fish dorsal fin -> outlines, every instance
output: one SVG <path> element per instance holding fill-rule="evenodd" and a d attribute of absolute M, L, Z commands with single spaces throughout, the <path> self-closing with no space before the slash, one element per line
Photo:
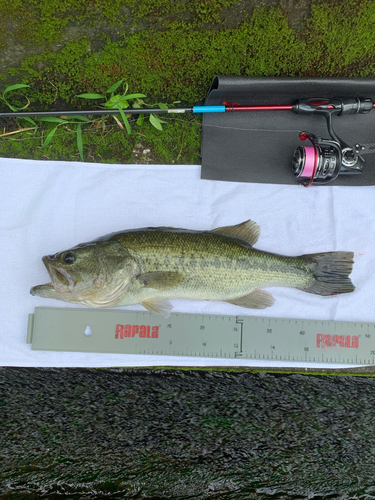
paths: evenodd
<path fill-rule="evenodd" d="M 237 238 L 247 241 L 252 247 L 256 243 L 259 237 L 260 233 L 260 226 L 251 220 L 249 220 L 242 223 L 236 225 L 216 228 L 210 232 L 218 233 Z"/>
<path fill-rule="evenodd" d="M 150 312 L 162 316 L 167 319 L 170 315 L 173 307 L 167 299 L 157 297 L 153 298 L 146 299 L 141 302 L 141 305 L 146 308 Z"/>
<path fill-rule="evenodd" d="M 269 292 L 259 289 L 255 289 L 250 293 L 244 296 L 229 300 L 226 300 L 226 302 L 243 307 L 247 308 L 256 309 L 264 309 L 267 307 L 272 306 L 274 302 L 274 298 Z"/>
<path fill-rule="evenodd" d="M 138 280 L 142 282 L 145 288 L 162 289 L 168 289 L 172 288 L 176 286 L 181 282 L 183 278 L 183 274 L 179 272 L 169 271 L 155 271 L 153 272 L 146 273 L 137 277 Z"/>

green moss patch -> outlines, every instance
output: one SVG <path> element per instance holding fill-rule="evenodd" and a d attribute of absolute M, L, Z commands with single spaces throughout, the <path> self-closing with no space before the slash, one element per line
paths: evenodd
<path fill-rule="evenodd" d="M 333 76 L 373 76 L 375 69 L 375 4 L 369 0 L 321 1 L 312 2 L 309 16 L 304 21 L 302 29 L 292 29 L 288 9 L 282 5 L 247 9 L 242 2 L 231 0 L 204 0 L 197 2 L 159 0 L 151 3 L 144 0 L 111 1 L 101 0 L 90 2 L 67 0 L 57 3 L 53 0 L 8 3 L 0 0 L 2 11 L 0 42 L 5 54 L 17 43 L 22 45 L 24 53 L 20 61 L 0 76 L 3 82 L 23 82 L 31 86 L 25 93 L 31 102 L 29 109 L 38 110 L 89 108 L 94 104 L 77 98 L 77 94 L 88 92 L 102 92 L 115 82 L 123 79 L 129 86 L 129 92 L 141 92 L 147 95 L 147 104 L 180 102 L 192 104 L 204 98 L 215 75 L 320 77 Z M 84 157 L 86 161 L 108 161 L 122 163 L 149 161 L 133 152 L 139 142 L 150 148 L 152 161 L 164 163 L 176 162 L 183 163 L 198 162 L 200 150 L 200 121 L 188 117 L 169 120 L 161 132 L 146 124 L 139 130 L 133 121 L 131 136 L 116 126 L 99 135 L 84 132 Z M 76 136 L 62 128 L 48 147 L 40 152 L 38 139 L 25 135 L 0 138 L 0 155 L 28 158 L 77 159 Z M 37 131 L 46 136 L 52 127 L 47 124 Z"/>

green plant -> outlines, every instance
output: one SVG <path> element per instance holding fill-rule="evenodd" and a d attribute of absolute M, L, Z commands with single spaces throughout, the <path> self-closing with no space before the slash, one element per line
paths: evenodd
<path fill-rule="evenodd" d="M 29 85 L 23 84 L 17 84 L 6 87 L 0 99 L 5 102 L 6 105 L 14 112 L 23 110 L 27 108 L 29 106 L 30 102 L 27 98 L 27 102 L 28 101 L 26 105 L 22 107 L 17 107 L 13 105 L 6 99 L 5 95 L 10 92 L 16 90 L 29 87 Z"/>
<path fill-rule="evenodd" d="M 147 96 L 141 93 L 127 94 L 128 89 L 128 85 L 125 86 L 125 90 L 121 95 L 115 93 L 124 81 L 120 80 L 107 89 L 105 94 L 110 94 L 109 98 L 105 95 L 100 94 L 88 93 L 77 95 L 76 97 L 93 100 L 100 99 L 107 99 L 104 103 L 102 109 L 118 109 L 125 126 L 127 133 L 131 135 L 131 127 L 125 110 L 130 106 L 130 101 L 132 101 L 131 106 L 135 109 L 140 109 L 145 105 L 149 107 L 159 106 L 160 109 L 167 110 L 169 105 L 163 103 L 159 103 L 155 105 L 145 103 L 142 98 Z M 83 150 L 82 129 L 82 125 L 93 125 L 98 129 L 105 129 L 105 122 L 109 115 L 104 115 L 98 119 L 90 119 L 82 115 L 77 115 L 70 119 L 65 118 L 62 114 L 61 117 L 54 116 L 34 117 L 34 119 L 27 117 L 19 117 L 33 125 L 35 135 L 38 129 L 38 123 L 51 123 L 56 124 L 47 134 L 41 147 L 45 148 L 49 145 L 59 128 L 63 126 L 69 130 L 68 126 L 73 126 L 77 137 L 77 145 L 79 154 L 82 161 L 84 161 Z M 20 84 L 16 84 L 5 89 L 1 98 L 12 111 L 20 111 L 26 109 L 30 103 L 29 98 L 26 105 L 20 108 L 11 104 L 6 100 L 5 95 L 10 91 L 28 87 L 30 85 Z M 168 123 L 161 119 L 151 112 L 149 119 L 152 126 L 161 131 L 162 129 L 162 123 Z M 140 114 L 136 123 L 140 126 L 144 123 L 144 114 Z M 112 116 L 115 120 L 122 130 L 124 128 L 120 122 L 113 114 Z M 22 127 L 20 130 L 11 134 L 24 131 Z"/>
<path fill-rule="evenodd" d="M 121 95 L 114 93 L 124 81 L 120 80 L 106 90 L 106 94 L 111 93 L 110 98 L 104 103 L 104 107 L 110 109 L 118 109 L 127 131 L 130 136 L 131 130 L 129 122 L 124 110 L 130 107 L 129 101 L 133 101 L 132 106 L 135 109 L 141 109 L 143 105 L 152 107 L 157 105 L 147 104 L 141 99 L 147 96 L 139 93 L 129 94 L 127 96 L 128 87 L 127 83 L 124 93 Z M 162 130 L 162 123 L 166 123 L 154 114 L 150 113 L 150 123 L 159 130 Z M 82 94 L 75 96 L 78 97 L 88 99 L 103 99 L 107 96 L 100 94 L 93 94 L 89 93 L 87 94 Z M 142 125 L 144 118 L 142 113 L 137 120 L 137 125 Z M 158 103 L 157 106 L 164 110 L 168 109 L 167 105 L 163 103 Z"/>

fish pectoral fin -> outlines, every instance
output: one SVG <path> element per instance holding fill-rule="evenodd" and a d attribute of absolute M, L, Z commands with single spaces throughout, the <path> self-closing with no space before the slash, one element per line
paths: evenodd
<path fill-rule="evenodd" d="M 252 246 L 256 243 L 260 235 L 260 226 L 254 222 L 250 220 L 241 223 L 236 225 L 216 228 L 210 232 L 218 233 L 237 238 L 242 239 L 248 242 Z"/>
<path fill-rule="evenodd" d="M 268 307 L 273 305 L 275 300 L 273 296 L 269 292 L 259 289 L 255 289 L 250 293 L 244 296 L 240 297 L 234 299 L 226 300 L 226 302 L 243 307 L 247 308 L 256 309 L 264 309 Z"/>
<path fill-rule="evenodd" d="M 162 289 L 167 289 L 172 288 L 176 286 L 181 282 L 183 278 L 183 274 L 179 272 L 163 271 L 155 271 L 138 276 L 137 279 L 142 282 L 145 288 Z"/>
<path fill-rule="evenodd" d="M 161 298 L 156 297 L 156 298 L 145 299 L 145 300 L 141 302 L 141 305 L 146 308 L 150 312 L 162 316 L 167 319 L 170 315 L 173 307 L 167 299 Z"/>

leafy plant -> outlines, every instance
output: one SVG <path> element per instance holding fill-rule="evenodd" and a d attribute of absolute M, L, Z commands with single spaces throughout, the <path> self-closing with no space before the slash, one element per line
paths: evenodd
<path fill-rule="evenodd" d="M 126 110 L 130 105 L 135 109 L 140 109 L 144 106 L 152 107 L 159 106 L 160 109 L 167 110 L 168 106 L 162 102 L 155 105 L 146 104 L 143 99 L 146 95 L 139 93 L 127 94 L 128 90 L 128 85 L 125 86 L 125 91 L 121 94 L 115 94 L 123 82 L 122 79 L 108 88 L 105 94 L 110 94 L 109 96 L 95 93 L 88 93 L 77 95 L 76 97 L 93 100 L 100 99 L 106 99 L 103 105 L 103 109 L 118 109 L 126 130 L 129 135 L 131 134 L 131 129 Z M 34 136 L 38 128 L 38 123 L 52 123 L 56 125 L 50 130 L 45 138 L 41 147 L 45 148 L 50 144 L 58 129 L 62 126 L 66 128 L 73 125 L 77 138 L 77 145 L 79 154 L 82 161 L 84 161 L 83 152 L 82 125 L 86 125 L 91 124 L 98 128 L 105 129 L 105 121 L 109 116 L 104 114 L 101 118 L 90 119 L 82 115 L 76 115 L 68 120 L 62 114 L 61 117 L 54 116 L 34 117 L 34 119 L 27 117 L 19 117 L 30 123 L 34 128 Z M 22 107 L 17 107 L 11 104 L 5 97 L 8 92 L 19 89 L 29 87 L 29 85 L 23 84 L 16 84 L 6 88 L 0 98 L 13 112 L 25 110 L 30 104 L 29 98 L 26 105 Z M 162 123 L 168 123 L 151 113 L 149 119 L 151 124 L 157 129 L 162 131 Z M 136 123 L 140 126 L 144 123 L 144 114 L 140 114 Z M 124 128 L 116 116 L 112 115 L 115 120 L 122 129 Z M 21 129 L 17 132 L 20 132 L 31 129 Z"/>
<path fill-rule="evenodd" d="M 6 87 L 0 99 L 5 102 L 6 105 L 14 112 L 23 110 L 27 108 L 29 106 L 30 102 L 27 98 L 27 102 L 28 101 L 26 105 L 22 107 L 17 107 L 13 105 L 6 99 L 5 95 L 10 92 L 16 90 L 29 87 L 29 85 L 23 84 L 17 84 Z"/>
<path fill-rule="evenodd" d="M 90 93 L 77 95 L 76 97 L 88 99 L 106 99 L 108 100 L 104 103 L 104 107 L 110 109 L 118 109 L 127 131 L 130 136 L 131 130 L 128 118 L 123 110 L 130 107 L 129 101 L 133 100 L 132 108 L 137 109 L 141 109 L 143 105 L 153 107 L 154 105 L 147 104 L 141 99 L 147 96 L 139 93 L 127 94 L 128 88 L 127 83 L 123 94 L 115 94 L 115 92 L 124 81 L 120 80 L 106 90 L 105 94 L 110 94 L 109 100 L 106 95 Z M 150 113 L 150 123 L 159 130 L 162 130 L 162 123 L 167 123 L 154 114 Z M 142 125 L 144 120 L 144 116 L 140 115 L 137 121 L 137 125 Z M 166 104 L 160 103 L 157 105 L 162 109 L 167 110 L 168 106 Z"/>
<path fill-rule="evenodd" d="M 58 128 L 61 126 L 76 125 L 75 129 L 77 137 L 77 145 L 81 160 L 84 161 L 83 153 L 82 130 L 82 123 L 91 123 L 93 122 L 84 116 L 76 115 L 72 120 L 68 120 L 56 117 L 52 117 L 48 116 L 35 118 L 36 121 L 40 122 L 44 122 L 57 123 L 57 125 L 47 134 L 46 138 L 43 143 L 42 148 L 45 148 L 52 140 Z M 35 126 L 37 126 L 35 122 Z"/>

